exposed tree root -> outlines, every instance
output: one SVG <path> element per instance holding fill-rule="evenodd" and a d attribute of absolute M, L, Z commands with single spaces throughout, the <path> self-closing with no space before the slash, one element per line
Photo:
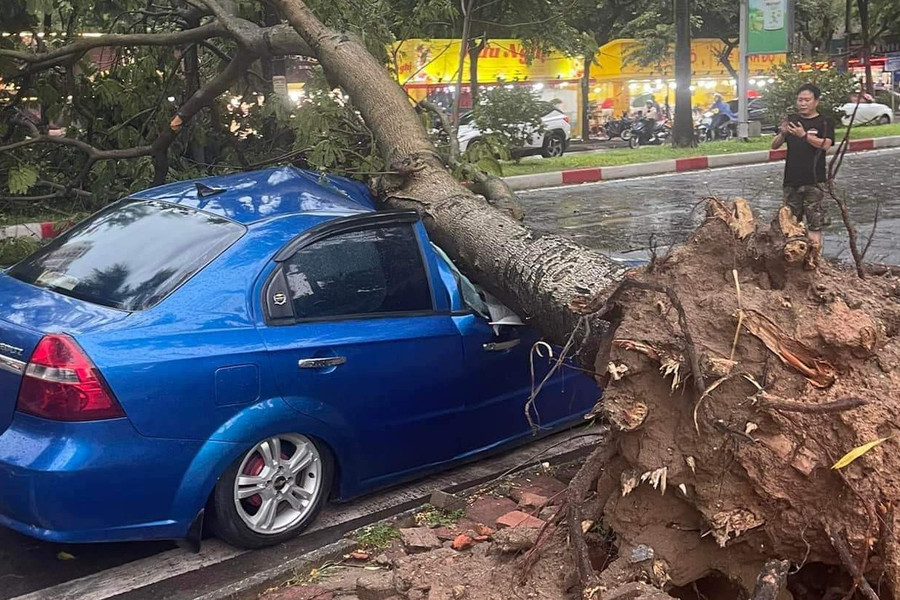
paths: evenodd
<path fill-rule="evenodd" d="M 776 600 L 784 588 L 787 576 L 790 566 L 790 561 L 784 560 L 768 560 L 763 569 L 758 576 L 751 600 Z"/>
<path fill-rule="evenodd" d="M 854 560 L 849 547 L 841 532 L 832 525 L 825 523 L 826 532 L 831 543 L 837 552 L 844 566 L 854 578 L 854 589 L 858 586 L 868 600 L 880 600 L 879 597 L 866 579 L 861 568 Z M 848 596 L 852 595 L 852 590 Z"/>
<path fill-rule="evenodd" d="M 570 490 L 568 522 L 572 550 L 585 598 L 598 586 L 605 586 L 604 600 L 640 576 L 658 587 L 687 586 L 716 572 L 726 576 L 754 600 L 785 598 L 784 581 L 790 565 L 824 564 L 838 567 L 830 587 L 847 591 L 847 573 L 867 600 L 878 598 L 871 583 L 885 581 L 896 595 L 900 581 L 900 546 L 895 539 L 893 503 L 900 494 L 900 459 L 891 442 L 900 422 L 900 294 L 889 277 L 860 280 L 852 270 L 825 264 L 817 271 L 807 271 L 787 243 L 804 239 L 799 223 L 783 214 L 764 228 L 755 223 L 747 205 L 712 201 L 708 220 L 688 243 L 649 270 L 635 270 L 617 290 L 601 298 L 576 298 L 571 305 L 578 314 L 616 315 L 609 352 L 598 355 L 594 370 L 609 374 L 603 397 L 592 413 L 607 418 L 617 431 L 619 453 L 610 469 L 622 473 L 615 482 L 596 464 L 582 471 Z M 618 573 L 593 573 L 580 531 L 586 478 L 607 498 L 602 519 L 616 534 L 619 546 Z M 838 470 L 831 469 L 838 458 L 881 437 L 890 439 Z M 824 519 L 841 527 L 839 532 L 809 526 Z M 751 335 L 734 336 L 736 318 Z"/>
<path fill-rule="evenodd" d="M 587 600 L 594 597 L 599 590 L 599 578 L 592 565 L 582 527 L 583 517 L 583 503 L 589 492 L 598 478 L 617 451 L 615 437 L 611 436 L 610 440 L 597 448 L 589 455 L 569 486 L 567 496 L 567 520 L 569 532 L 569 539 L 579 578 L 579 583 L 583 598 Z"/>

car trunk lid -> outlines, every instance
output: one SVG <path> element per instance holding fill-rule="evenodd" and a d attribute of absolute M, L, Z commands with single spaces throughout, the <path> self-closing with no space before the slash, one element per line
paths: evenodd
<path fill-rule="evenodd" d="M 20 387 L 26 364 L 38 343 L 45 333 L 68 333 L 74 335 L 83 334 L 100 326 L 126 318 L 130 313 L 107 308 L 69 297 L 19 281 L 4 274 L 0 274 L 0 346 L 0 433 L 6 430 L 12 420 Z"/>

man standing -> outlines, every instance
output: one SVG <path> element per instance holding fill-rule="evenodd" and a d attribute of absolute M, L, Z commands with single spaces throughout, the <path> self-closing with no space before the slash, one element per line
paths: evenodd
<path fill-rule="evenodd" d="M 826 177 L 826 152 L 834 143 L 834 125 L 832 120 L 817 113 L 821 90 L 813 84 L 804 84 L 797 90 L 796 104 L 799 113 L 789 115 L 781 123 L 779 132 L 772 142 L 772 149 L 777 149 L 787 142 L 787 154 L 783 183 L 783 199 L 799 222 L 805 218 L 811 247 L 806 264 L 807 268 L 817 268 L 823 245 L 822 234 L 825 218 L 823 202 Z"/>

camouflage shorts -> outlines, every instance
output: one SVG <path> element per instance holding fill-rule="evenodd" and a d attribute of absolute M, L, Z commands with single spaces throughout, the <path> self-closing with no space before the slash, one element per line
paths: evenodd
<path fill-rule="evenodd" d="M 801 186 L 783 186 L 783 201 L 791 210 L 793 215 L 800 221 L 805 217 L 808 231 L 821 231 L 825 225 L 826 216 L 823 202 L 824 192 L 818 185 L 803 185 Z"/>

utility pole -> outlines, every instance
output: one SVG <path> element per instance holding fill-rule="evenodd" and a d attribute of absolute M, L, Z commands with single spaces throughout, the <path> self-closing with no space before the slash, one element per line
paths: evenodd
<path fill-rule="evenodd" d="M 739 39 L 739 75 L 737 84 L 738 90 L 738 138 L 745 141 L 749 139 L 748 87 L 749 72 L 748 59 L 748 32 L 749 0 L 740 0 Z"/>

